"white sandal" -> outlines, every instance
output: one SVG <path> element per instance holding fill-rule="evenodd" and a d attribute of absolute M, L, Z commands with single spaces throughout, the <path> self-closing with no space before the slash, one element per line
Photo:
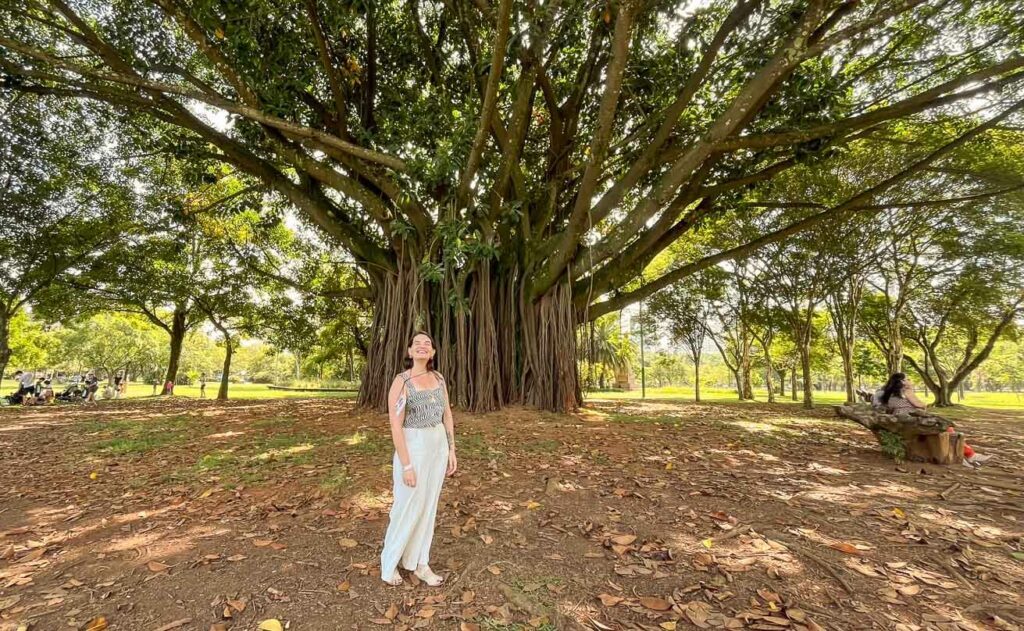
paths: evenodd
<path fill-rule="evenodd" d="M 393 587 L 401 586 L 405 582 L 396 568 L 393 576 L 390 580 L 382 579 L 382 581 L 389 585 Z"/>
<path fill-rule="evenodd" d="M 444 578 L 434 573 L 427 564 L 419 567 L 414 571 L 415 576 L 428 585 L 434 587 L 439 586 L 444 582 Z"/>

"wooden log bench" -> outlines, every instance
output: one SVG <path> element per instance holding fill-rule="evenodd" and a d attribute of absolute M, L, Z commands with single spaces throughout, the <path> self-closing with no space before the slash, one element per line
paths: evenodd
<path fill-rule="evenodd" d="M 955 427 L 953 422 L 922 409 L 891 414 L 865 403 L 834 406 L 838 416 L 854 421 L 872 432 L 885 452 L 897 459 L 938 464 L 961 464 L 964 459 L 965 436 L 959 432 L 949 432 L 948 427 Z"/>

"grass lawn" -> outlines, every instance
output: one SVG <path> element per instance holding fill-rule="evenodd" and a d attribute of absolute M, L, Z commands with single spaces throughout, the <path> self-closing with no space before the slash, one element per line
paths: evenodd
<path fill-rule="evenodd" d="M 239 383 L 230 383 L 229 388 L 229 399 L 271 399 L 294 398 L 355 398 L 355 392 L 312 392 L 277 390 L 269 388 L 266 384 Z M 128 387 L 127 398 L 153 397 L 153 384 L 137 383 L 130 383 Z M 199 397 L 199 389 L 198 385 L 179 385 L 174 388 L 175 396 L 195 398 Z M 210 381 L 207 385 L 206 392 L 207 398 L 216 398 L 219 386 L 219 382 Z"/>
<path fill-rule="evenodd" d="M 1007 392 L 968 392 L 961 404 L 968 407 L 995 409 L 1024 409 L 1024 395 Z M 692 387 L 683 387 L 670 386 L 659 388 L 646 388 L 646 399 L 668 399 L 694 401 L 694 391 Z M 703 388 L 701 393 L 703 402 L 714 403 L 738 403 L 735 389 Z M 626 392 L 595 392 L 584 395 L 587 400 L 629 399 L 641 399 L 641 391 L 638 389 Z M 845 391 L 821 391 L 813 393 L 815 404 L 828 405 L 843 403 L 845 399 Z M 916 392 L 920 398 L 930 404 L 933 400 L 927 390 L 919 387 Z M 755 400 L 763 403 L 767 401 L 767 392 L 763 389 L 755 389 Z M 800 401 L 793 402 L 787 391 L 786 397 L 776 396 L 776 402 L 800 405 Z M 802 393 L 798 391 L 798 397 L 802 397 Z"/>

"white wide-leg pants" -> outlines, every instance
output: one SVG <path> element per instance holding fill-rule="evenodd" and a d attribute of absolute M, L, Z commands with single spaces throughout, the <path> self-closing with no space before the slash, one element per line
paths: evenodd
<path fill-rule="evenodd" d="M 405 440 L 417 480 L 415 488 L 404 485 L 402 466 L 397 453 L 393 457 L 394 502 L 390 512 L 390 519 L 381 556 L 381 578 L 390 581 L 399 563 L 407 570 L 415 570 L 417 566 L 428 564 L 439 498 L 448 463 L 448 446 L 443 423 L 430 428 L 403 428 Z"/>

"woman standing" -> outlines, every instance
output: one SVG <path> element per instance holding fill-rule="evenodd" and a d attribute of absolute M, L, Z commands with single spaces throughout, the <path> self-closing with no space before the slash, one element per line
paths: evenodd
<path fill-rule="evenodd" d="M 394 501 L 381 555 L 381 579 L 390 585 L 397 586 L 403 582 L 398 570 L 400 564 L 430 586 L 439 586 L 444 579 L 435 574 L 428 565 L 438 503 L 444 477 L 453 475 L 457 469 L 453 421 L 447 390 L 443 377 L 434 368 L 435 349 L 431 337 L 424 332 L 415 333 L 408 350 L 407 370 L 395 377 L 389 392 L 388 405 L 392 437 L 395 447 L 393 462 Z"/>

